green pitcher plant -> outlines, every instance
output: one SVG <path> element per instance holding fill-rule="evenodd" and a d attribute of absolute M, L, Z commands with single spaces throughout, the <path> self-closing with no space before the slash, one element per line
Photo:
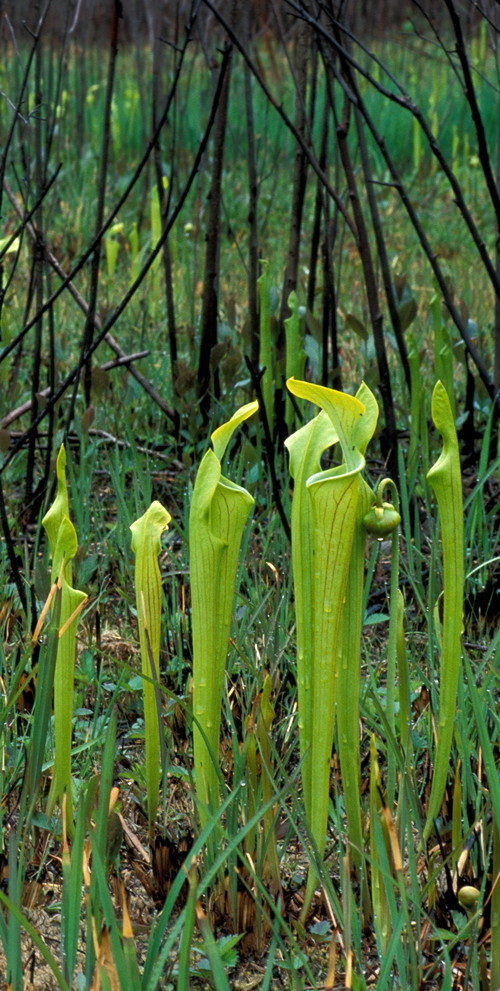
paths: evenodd
<path fill-rule="evenodd" d="M 254 502 L 248 491 L 223 476 L 221 462 L 234 430 L 258 410 L 258 402 L 252 402 L 240 408 L 230 419 L 211 434 L 212 448 L 206 451 L 198 470 L 190 506 L 189 525 L 189 543 L 192 607 L 193 655 L 193 743 L 196 789 L 202 828 L 209 822 L 211 810 L 217 809 L 219 802 L 219 773 L 218 762 L 221 712 L 228 641 L 229 637 L 239 551 L 245 525 Z"/>
<path fill-rule="evenodd" d="M 320 857 L 324 855 L 328 818 L 330 766 L 337 702 L 339 718 L 339 744 L 350 839 L 357 857 L 363 844 L 359 794 L 359 758 L 353 760 L 349 747 L 359 754 L 357 698 L 359 691 L 359 640 L 361 631 L 362 595 L 365 532 L 363 520 L 375 498 L 361 476 L 365 463 L 364 452 L 376 426 L 378 407 L 369 389 L 363 384 L 357 397 L 291 378 L 287 383 L 291 393 L 319 405 L 323 412 L 287 439 L 294 490 L 292 509 L 292 559 L 296 605 L 299 732 L 305 812 L 310 831 Z M 321 472 L 320 455 L 336 441 L 341 444 L 343 463 Z M 306 915 L 317 880 L 316 870 L 310 868 L 302 917 Z"/>
<path fill-rule="evenodd" d="M 347 581 L 343 596 L 344 601 L 337 661 L 337 743 L 343 783 L 343 797 L 347 820 L 351 862 L 359 871 L 363 857 L 364 832 L 361 811 L 361 769 L 359 727 L 359 703 L 361 676 L 361 641 L 363 618 L 363 601 L 365 572 L 366 520 L 376 497 L 362 475 L 359 479 L 359 490 Z M 371 390 L 363 382 L 355 397 L 364 405 L 365 413 L 354 423 L 351 441 L 363 458 L 367 447 L 374 434 L 378 418 L 378 405 Z"/>
<path fill-rule="evenodd" d="M 459 448 L 452 407 L 445 387 L 440 380 L 436 384 L 433 392 L 431 409 L 433 422 L 442 437 L 443 447 L 438 459 L 428 472 L 427 477 L 435 493 L 439 511 L 442 542 L 443 572 L 443 607 L 441 641 L 440 698 L 436 748 L 430 798 L 424 830 L 424 842 L 428 839 L 432 831 L 434 820 L 439 813 L 446 786 L 454 727 L 458 683 L 461 666 L 461 641 L 463 614 L 464 572 L 463 505 Z"/>
<path fill-rule="evenodd" d="M 161 579 L 158 561 L 161 536 L 172 518 L 159 501 L 154 501 L 146 512 L 129 527 L 132 532 L 132 548 L 135 554 L 135 580 L 136 600 L 142 667 L 145 735 L 145 759 L 149 830 L 151 839 L 158 806 L 161 771 L 160 760 L 162 745 L 161 712 L 158 698 L 161 604 Z"/>
<path fill-rule="evenodd" d="M 61 587 L 59 629 L 59 641 L 57 650 L 54 679 L 54 769 L 48 801 L 48 812 L 52 811 L 56 802 L 62 804 L 66 793 L 66 825 L 69 835 L 73 834 L 71 760 L 72 726 L 76 645 L 76 633 L 79 614 L 88 597 L 85 593 L 72 587 L 72 561 L 78 549 L 78 540 L 75 528 L 69 517 L 69 504 L 65 470 L 66 466 L 66 449 L 61 445 L 56 462 L 57 491 L 54 501 L 42 520 L 42 524 L 47 534 L 51 555 L 51 579 L 53 586 L 57 581 Z"/>

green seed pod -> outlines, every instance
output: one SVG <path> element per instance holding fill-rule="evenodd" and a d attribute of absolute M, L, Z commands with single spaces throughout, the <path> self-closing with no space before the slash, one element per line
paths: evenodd
<path fill-rule="evenodd" d="M 401 521 L 400 515 L 391 503 L 383 502 L 382 505 L 375 504 L 366 514 L 363 519 L 364 524 L 368 532 L 379 539 L 386 537 L 394 531 Z"/>

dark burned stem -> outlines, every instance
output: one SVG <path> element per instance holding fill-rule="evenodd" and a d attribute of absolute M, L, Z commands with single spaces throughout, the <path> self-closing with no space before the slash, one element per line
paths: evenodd
<path fill-rule="evenodd" d="M 19 341 L 35 324 L 38 317 L 52 306 L 55 301 L 91 257 L 97 246 L 111 226 L 141 176 L 165 124 L 176 93 L 185 54 L 191 35 L 195 14 L 186 29 L 186 40 L 181 52 L 179 61 L 163 112 L 160 118 L 156 129 L 150 139 L 146 149 L 124 191 L 114 205 L 108 217 L 87 248 L 79 258 L 64 280 L 43 304 L 40 314 L 36 314 L 25 326 L 17 339 Z M 134 284 L 134 293 L 142 281 L 140 277 Z M 205 135 L 199 145 L 204 149 L 206 145 Z M 175 221 L 181 208 L 174 213 Z M 190 176 L 188 183 L 192 184 L 194 177 Z M 153 261 L 160 249 L 161 245 L 153 256 Z M 127 303 L 132 298 L 128 292 Z M 174 222 L 170 221 L 168 231 Z M 199 154 L 195 160 L 199 164 Z"/>
<path fill-rule="evenodd" d="M 193 163 L 192 168 L 181 194 L 168 222 L 165 227 L 159 240 L 145 262 L 137 277 L 115 310 L 104 324 L 99 334 L 95 337 L 89 350 L 84 356 L 84 360 L 88 359 L 107 336 L 111 328 L 117 321 L 135 294 L 162 248 L 163 244 L 181 211 L 198 171 L 211 133 L 220 96 L 220 89 L 222 85 L 227 67 L 227 52 L 222 61 L 218 82 L 214 96 L 208 122 Z M 25 444 L 31 430 L 35 429 L 48 413 L 48 406 L 56 404 L 66 391 L 69 385 L 73 382 L 77 372 L 76 367 L 67 376 L 57 391 L 50 399 L 45 408 L 39 414 L 36 420 L 12 447 L 0 468 L 0 475 L 4 472 L 17 453 Z M 68 284 L 69 278 L 64 284 Z"/>
<path fill-rule="evenodd" d="M 121 0 L 114 0 L 113 4 L 107 80 L 102 135 L 96 218 L 96 234 L 103 227 L 109 155 L 111 139 L 111 121 L 112 105 L 118 48 L 118 24 L 121 13 Z M 81 350 L 82 355 L 88 351 L 93 339 L 100 270 L 100 262 L 103 239 L 101 237 L 96 245 L 91 264 L 89 303 L 89 310 L 85 324 Z M 84 389 L 86 406 L 90 406 L 91 394 L 91 363 L 89 359 L 85 364 L 84 377 Z M 77 393 L 79 375 L 76 377 L 67 423 L 68 428 L 73 416 Z"/>
<path fill-rule="evenodd" d="M 318 22 L 317 29 L 321 36 L 324 52 L 331 44 L 332 50 L 342 55 L 345 78 L 340 77 L 332 58 L 327 62 L 349 98 L 359 110 L 383 156 L 392 178 L 394 186 L 400 197 L 426 256 L 432 268 L 449 312 L 483 383 L 495 407 L 496 418 L 500 415 L 500 394 L 496 393 L 491 375 L 469 336 L 466 326 L 453 299 L 451 290 L 410 198 L 392 158 L 359 91 L 353 69 L 367 79 L 383 95 L 409 110 L 421 125 L 431 150 L 438 160 L 455 193 L 456 201 L 498 296 L 500 287 L 494 268 L 483 241 L 466 206 L 460 186 L 452 170 L 446 161 L 420 110 L 406 94 L 401 98 L 382 87 L 372 77 L 359 67 L 355 61 L 336 39 L 332 38 Z M 287 0 L 294 7 L 292 0 Z"/>
<path fill-rule="evenodd" d="M 467 101 L 476 133 L 479 159 L 494 210 L 498 229 L 500 229 L 500 197 L 490 159 L 482 116 L 478 104 L 465 44 L 461 23 L 455 3 L 450 0 L 444 0 L 449 13 L 456 39 L 456 50 L 462 70 L 464 83 L 463 87 L 464 95 Z"/>
<path fill-rule="evenodd" d="M 43 217 L 43 190 L 44 186 L 43 175 L 42 144 L 42 122 L 39 114 L 36 114 L 34 130 L 36 195 L 40 203 L 35 219 L 36 225 L 36 237 L 33 250 L 33 275 L 36 306 L 38 313 L 43 302 L 44 262 Z M 33 348 L 31 382 L 31 420 L 33 425 L 38 412 L 38 398 L 42 352 L 43 317 L 40 315 L 35 324 Z M 25 483 L 25 502 L 29 504 L 32 500 L 35 462 L 36 437 L 37 433 L 35 428 L 30 434 L 28 446 Z M 41 43 L 36 47 L 35 66 L 35 102 L 38 107 L 42 102 L 42 86 L 41 82 L 42 60 Z"/>
<path fill-rule="evenodd" d="M 337 207 L 354 237 L 356 237 L 356 232 L 354 228 L 352 219 L 349 214 L 342 199 L 330 183 L 327 177 L 320 167 L 311 146 L 298 130 L 281 105 L 277 101 L 270 90 L 256 65 L 227 21 L 213 3 L 208 0 L 204 0 L 204 4 L 208 7 L 225 30 L 233 44 L 238 49 L 249 66 L 254 76 L 269 102 L 284 122 L 288 129 L 302 149 L 312 169 L 321 180 L 325 188 Z M 311 22 L 315 24 L 314 18 L 310 18 Z"/>
<path fill-rule="evenodd" d="M 355 107 L 355 118 L 366 192 L 372 220 L 372 224 L 377 246 L 377 249 L 388 308 L 402 363 L 409 393 L 411 393 L 411 377 L 407 349 L 401 325 L 391 273 L 389 259 L 376 198 L 373 187 L 373 181 L 362 119 L 358 108 Z"/>
<path fill-rule="evenodd" d="M 6 509 L 2 481 L 0 475 L 0 520 L 6 545 L 7 554 L 13 577 L 23 610 L 26 614 L 28 606 L 26 592 L 26 587 L 21 573 L 15 548 L 12 540 L 10 526 Z"/>
<path fill-rule="evenodd" d="M 495 396 L 494 387 L 489 373 L 482 359 L 471 340 L 464 322 L 453 300 L 450 288 L 439 263 L 437 256 L 433 250 L 392 158 L 386 147 L 385 142 L 378 132 L 372 118 L 368 112 L 364 103 L 358 93 L 358 106 L 383 156 L 392 177 L 395 188 L 399 195 L 417 235 L 422 248 L 431 266 L 442 293 L 445 304 L 475 365 L 481 379 L 491 399 L 495 402 L 496 416 L 500 415 L 500 396 Z"/>
<path fill-rule="evenodd" d="M 143 352 L 132 356 L 127 356 L 111 333 L 106 333 L 104 339 L 110 348 L 117 356 L 116 365 L 126 363 L 130 366 L 128 370 L 154 402 L 174 423 L 176 414 L 154 388 L 147 378 L 132 363 L 140 357 L 145 356 Z M 45 251 L 47 260 L 53 269 L 65 283 L 70 294 L 85 315 L 89 312 L 88 304 L 71 281 L 68 282 L 67 275 L 56 257 L 46 246 Z M 22 216 L 22 207 L 7 182 L 5 182 L 5 187 L 10 200 L 17 213 Z M 23 225 L 31 238 L 36 239 L 36 231 L 32 223 L 27 222 Z M 102 323 L 97 313 L 94 316 L 94 326 L 100 333 L 102 330 Z M 41 394 L 45 397 L 50 396 L 53 390 L 43 390 Z M 30 409 L 30 404 L 23 406 L 23 413 Z M 6 356 L 7 347 L 2 353 L 2 361 Z M 7 418 L 3 418 L 2 425 L 7 426 Z M 9 354 L 12 349 L 12 341 L 8 348 Z M 16 344 L 20 342 L 16 338 Z"/>
<path fill-rule="evenodd" d="M 271 479 L 271 485 L 275 504 L 288 540 L 291 541 L 291 534 L 290 525 L 283 506 L 276 472 L 274 459 L 275 453 L 261 388 L 261 379 L 266 369 L 261 369 L 258 373 L 249 357 L 245 354 L 245 362 L 249 371 L 256 397 L 259 403 L 259 412 L 264 434 L 264 449 Z"/>
<path fill-rule="evenodd" d="M 467 206 L 460 184 L 430 128 L 420 107 L 415 103 L 383 62 L 371 52 L 341 23 L 333 17 L 330 18 L 332 25 L 365 52 L 392 82 L 399 92 L 391 90 L 381 84 L 349 53 L 344 45 L 327 30 L 321 22 L 310 15 L 302 4 L 287 0 L 287 4 L 299 14 L 301 18 L 311 24 L 323 41 L 323 46 L 342 56 L 350 68 L 349 84 L 337 77 L 351 100 L 361 107 L 361 100 L 358 88 L 354 81 L 354 74 L 361 76 L 378 92 L 385 98 L 406 110 L 416 119 L 423 133 L 431 152 L 437 160 L 453 191 L 456 204 L 467 226 L 485 269 L 497 295 L 500 295 L 500 283 L 483 239 Z M 350 88 L 353 83 L 354 89 Z"/>
<path fill-rule="evenodd" d="M 337 126 L 337 137 L 340 154 L 351 201 L 354 219 L 358 233 L 357 246 L 362 266 L 379 375 L 379 387 L 384 410 L 386 433 L 386 454 L 391 474 L 395 480 L 399 480 L 399 474 L 397 456 L 397 436 L 395 414 L 389 368 L 383 331 L 383 321 L 372 255 L 366 226 L 357 188 L 348 142 L 349 114 L 350 104 L 346 96 L 344 120 Z"/>
<path fill-rule="evenodd" d="M 253 105 L 252 84 L 252 77 L 248 64 L 244 60 L 244 81 L 246 126 L 248 157 L 248 174 L 249 196 L 248 221 L 249 232 L 248 245 L 249 260 L 248 269 L 248 302 L 251 348 L 251 359 L 254 365 L 258 365 L 260 342 L 260 336 L 257 281 L 259 274 L 258 217 L 258 204 L 259 186 L 256 153 L 255 126 Z M 243 7 L 243 25 L 245 46 L 249 49 L 250 43 L 249 21 L 250 15 L 250 5 L 245 3 Z"/>
<path fill-rule="evenodd" d="M 170 364 L 173 383 L 174 393 L 176 392 L 176 369 L 178 356 L 176 315 L 175 308 L 172 263 L 169 241 L 167 237 L 164 243 L 162 255 L 164 279 Z M 163 224 L 169 208 L 172 183 L 169 188 L 169 198 L 165 196 L 162 167 L 162 148 L 159 137 L 155 147 L 154 160 L 157 192 L 160 209 L 161 220 Z M 160 40 L 155 31 L 153 55 L 153 90 L 152 117 L 153 131 L 157 126 L 161 76 L 160 69 Z M 170 145 L 167 157 L 174 163 L 177 150 L 176 143 L 176 119 L 174 115 Z M 180 426 L 180 417 L 178 412 L 174 409 L 174 433 L 178 439 Z"/>
<path fill-rule="evenodd" d="M 199 407 L 204 423 L 208 424 L 208 415 L 211 401 L 210 388 L 211 384 L 216 398 L 220 397 L 219 373 L 216 367 L 211 368 L 211 354 L 218 341 L 217 333 L 220 255 L 220 220 L 225 141 L 227 131 L 231 61 L 232 48 L 228 48 L 225 53 L 227 67 L 216 110 L 212 151 L 212 163 L 208 204 L 208 216 L 205 237 L 205 257 L 199 334 L 200 338 L 198 355 L 197 388 L 199 399 Z"/>

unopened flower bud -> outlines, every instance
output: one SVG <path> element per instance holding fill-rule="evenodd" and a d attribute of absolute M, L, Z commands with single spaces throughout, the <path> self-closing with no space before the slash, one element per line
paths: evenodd
<path fill-rule="evenodd" d="M 394 531 L 401 521 L 400 515 L 391 503 L 383 502 L 382 505 L 375 504 L 365 515 L 363 519 L 364 524 L 368 532 L 379 539 L 381 539 Z"/>

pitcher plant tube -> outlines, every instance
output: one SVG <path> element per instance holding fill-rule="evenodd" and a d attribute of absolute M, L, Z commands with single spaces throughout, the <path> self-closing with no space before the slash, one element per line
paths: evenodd
<path fill-rule="evenodd" d="M 377 405 L 369 390 L 362 387 L 368 406 L 358 398 L 292 378 L 286 382 L 291 393 L 319 405 L 323 412 L 287 440 L 291 472 L 295 482 L 292 509 L 292 557 L 296 603 L 299 731 L 304 799 L 307 822 L 319 856 L 324 855 L 328 820 L 330 766 L 334 732 L 339 666 L 339 658 L 343 657 L 342 643 L 347 641 L 350 632 L 342 629 L 346 589 L 351 585 L 350 570 L 357 527 L 361 535 L 362 519 L 374 497 L 364 492 L 361 473 L 365 465 L 364 451 L 376 425 Z M 324 450 L 338 439 L 344 461 L 338 466 L 321 471 L 320 458 Z M 317 871 L 310 867 L 302 917 L 306 916 L 317 880 Z M 356 812 L 352 807 L 350 828 L 357 844 L 361 843 L 361 824 L 358 799 Z M 354 637 L 361 628 L 353 611 L 347 620 L 355 624 Z M 347 690 L 350 673 L 346 670 L 341 680 L 343 693 Z M 344 740 L 352 738 L 347 722 L 341 729 Z M 339 700 L 339 705 L 351 708 L 351 696 Z M 352 678 L 356 684 L 360 673 L 352 671 Z M 351 713 L 350 719 L 357 723 L 357 716 Z M 359 777 L 359 761 L 354 778 Z M 344 795 L 349 790 L 344 780 Z"/>
<path fill-rule="evenodd" d="M 440 380 L 436 384 L 433 392 L 431 409 L 433 422 L 443 439 L 443 448 L 437 461 L 430 469 L 427 476 L 436 496 L 439 511 L 442 543 L 443 569 L 443 605 L 441 635 L 440 695 L 437 740 L 431 791 L 424 830 L 424 841 L 428 840 L 432 830 L 434 820 L 439 813 L 447 781 L 454 725 L 458 684 L 461 666 L 461 641 L 463 614 L 464 572 L 463 505 L 459 448 L 452 407 L 445 387 Z"/>
<path fill-rule="evenodd" d="M 193 712 L 194 718 L 193 741 L 196 788 L 202 829 L 219 803 L 219 772 L 218 761 L 222 697 L 239 551 L 244 528 L 254 502 L 248 491 L 223 476 L 221 462 L 234 430 L 258 410 L 258 402 L 252 402 L 242 407 L 224 424 L 211 434 L 213 448 L 206 451 L 198 470 L 190 506 L 189 527 L 189 542 L 192 606 L 193 652 Z"/>
<path fill-rule="evenodd" d="M 129 527 L 132 532 L 132 548 L 135 554 L 135 580 L 136 602 L 142 665 L 144 712 L 146 784 L 148 808 L 148 820 L 151 839 L 158 806 L 161 769 L 160 760 L 162 742 L 161 735 L 161 714 L 158 685 L 159 669 L 161 602 L 161 578 L 158 563 L 161 535 L 171 521 L 171 516 L 159 501 L 154 501 L 146 512 Z"/>
<path fill-rule="evenodd" d="M 87 599 L 86 594 L 72 587 L 72 561 L 78 549 L 78 540 L 75 528 L 69 517 L 69 503 L 65 471 L 66 465 L 66 449 L 61 445 L 56 462 L 57 491 L 55 499 L 42 521 L 49 541 L 52 562 L 51 569 L 51 580 L 54 588 L 56 581 L 61 588 L 60 601 L 59 634 L 54 679 L 54 769 L 48 801 L 49 814 L 58 800 L 62 808 L 64 795 L 68 796 L 66 804 L 66 826 L 70 836 L 73 832 L 71 758 L 74 676 L 78 617 Z"/>

